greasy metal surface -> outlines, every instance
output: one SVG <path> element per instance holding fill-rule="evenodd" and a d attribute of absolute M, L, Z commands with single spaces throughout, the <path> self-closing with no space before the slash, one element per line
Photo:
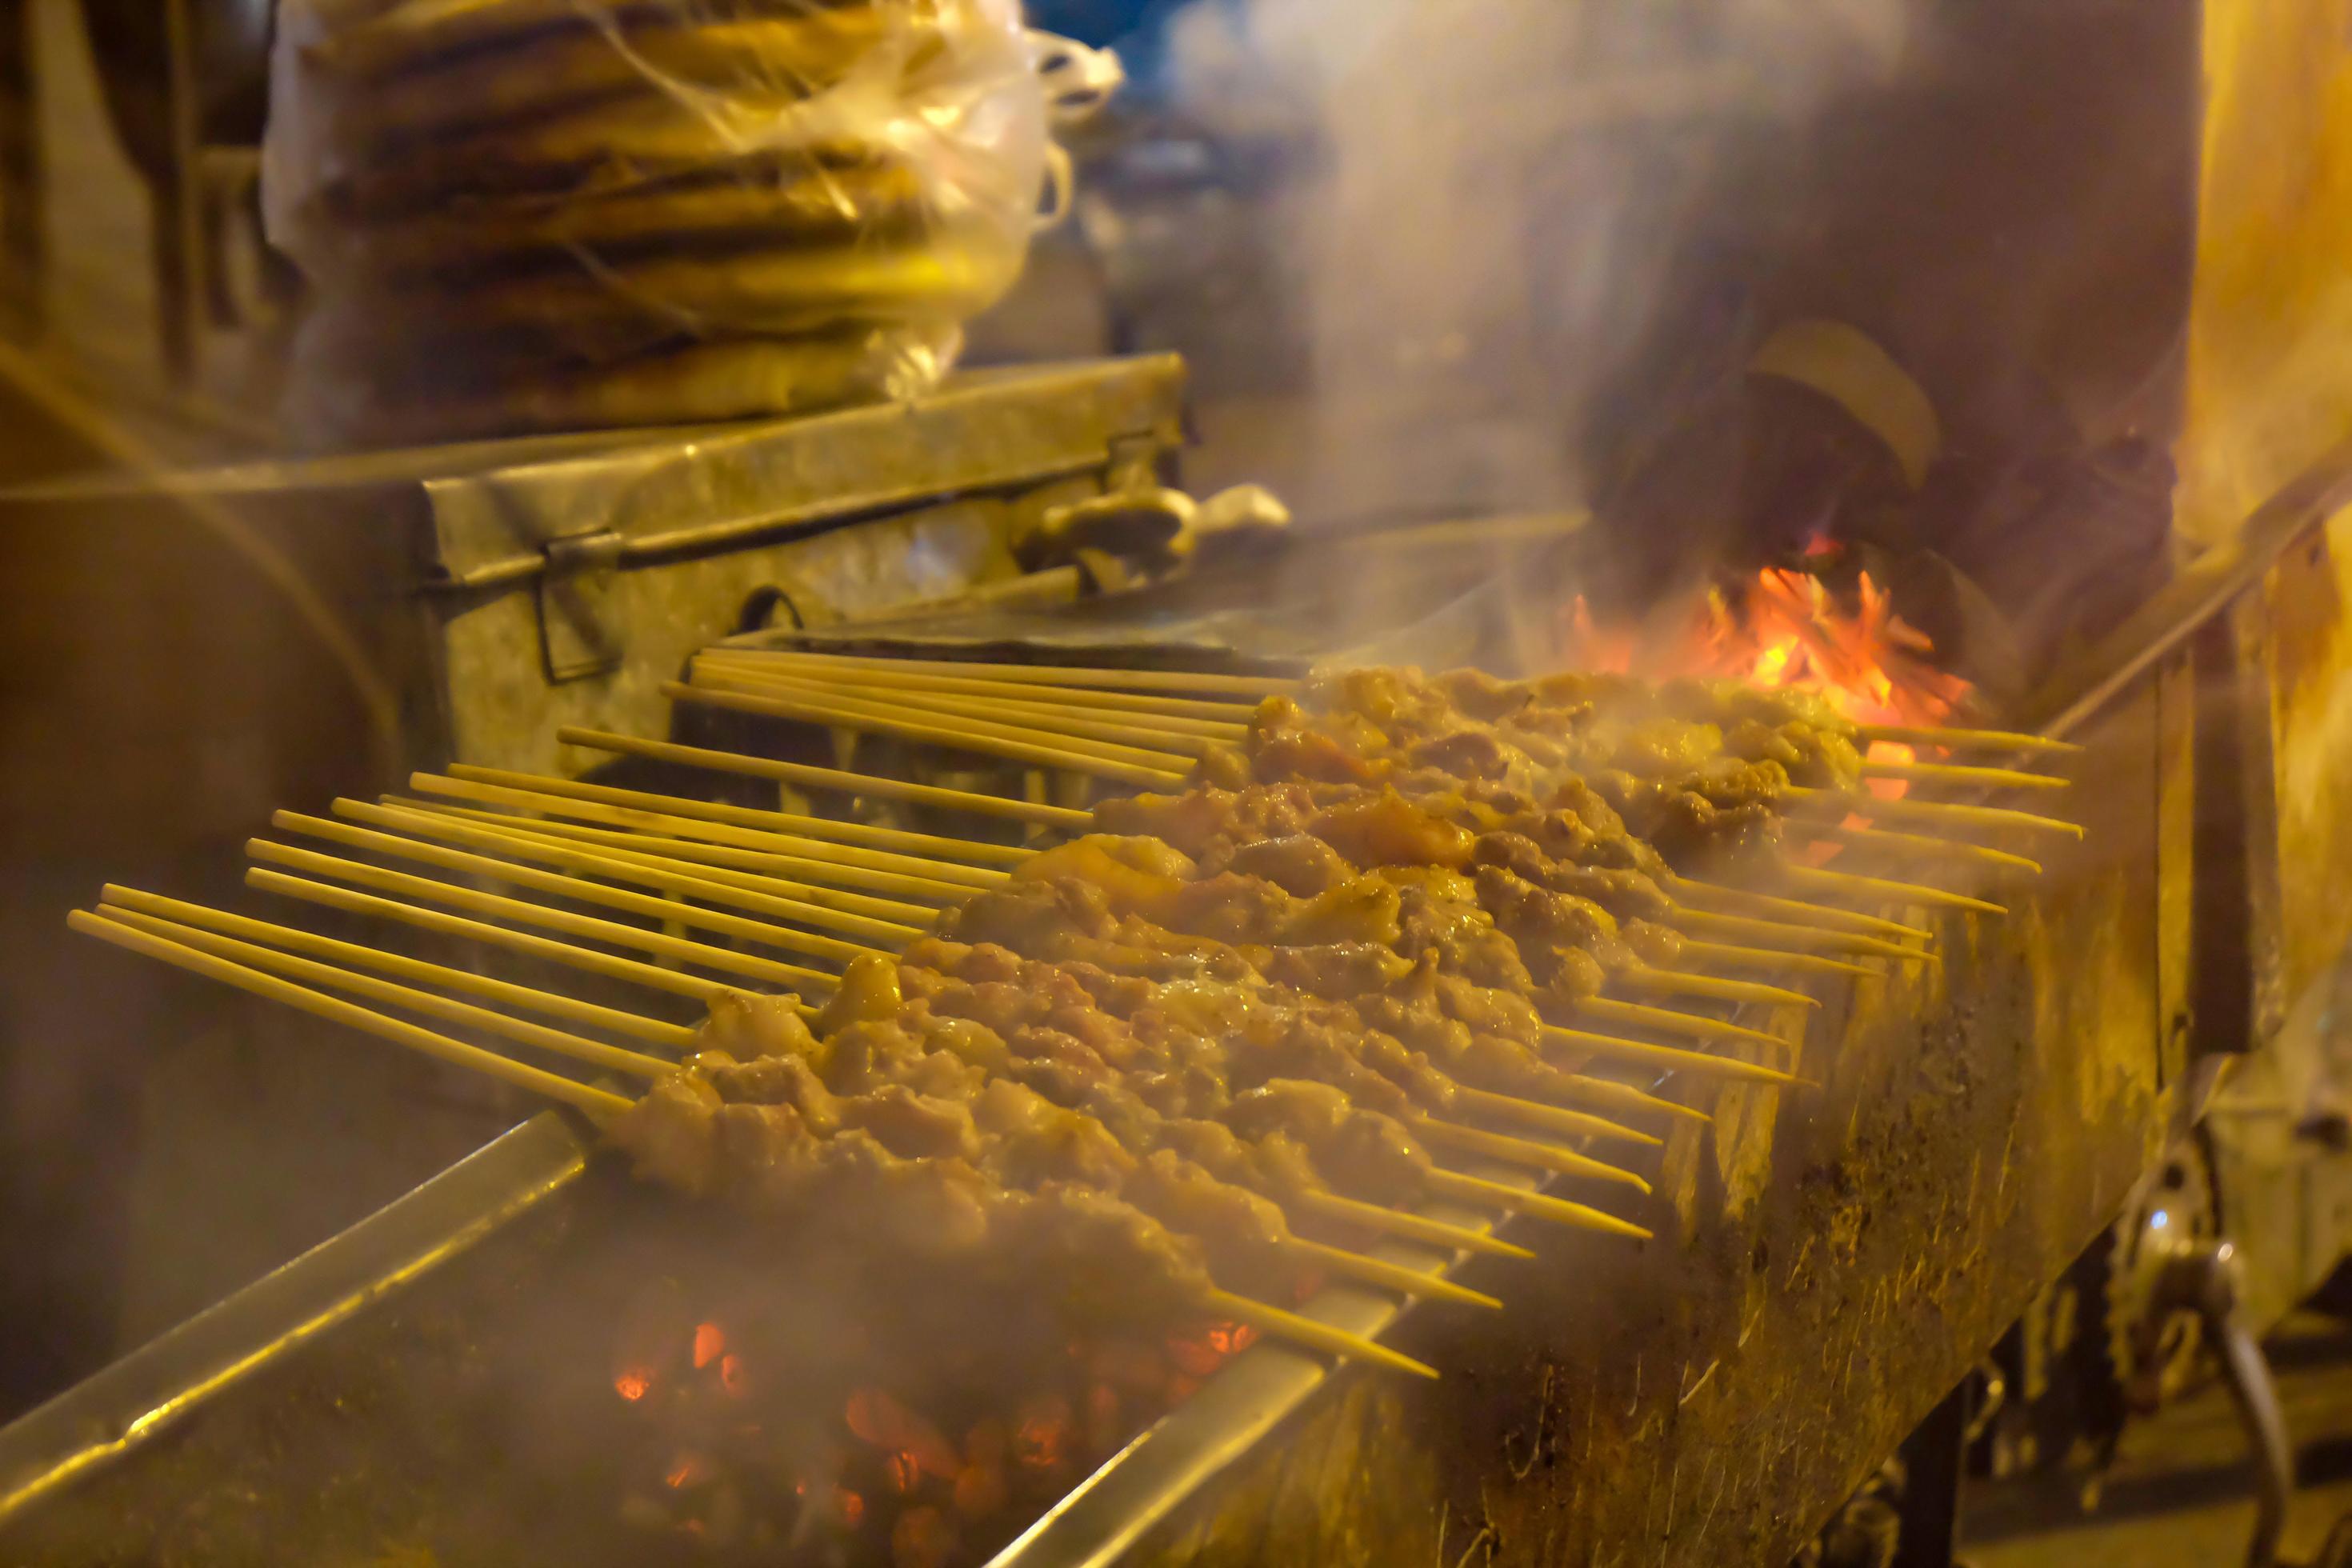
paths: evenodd
<path fill-rule="evenodd" d="M 2331 449 L 2270 496 L 2226 541 L 2201 553 L 2117 629 L 2065 666 L 2020 717 L 2037 731 L 2068 737 L 2090 716 L 2134 685 L 2241 595 L 2260 588 L 2273 566 L 2352 502 L 2352 442 Z"/>
<path fill-rule="evenodd" d="M 2346 898 L 2342 868 L 2352 864 L 2352 772 L 2343 763 L 2352 752 L 2352 621 L 2345 611 L 2352 597 L 2352 517 L 2338 517 L 2279 557 L 2259 596 L 2273 675 L 2272 714 L 2284 934 L 2282 965 L 2284 992 L 2294 996 L 2318 978 L 2352 937 L 2352 899 Z"/>
<path fill-rule="evenodd" d="M 1139 438 L 1163 451 L 1177 445 L 1181 360 L 1162 354 L 1132 361 L 970 373 L 920 400 L 823 414 L 659 447 L 541 463 L 518 472 L 480 472 L 425 481 L 438 540 L 437 562 L 451 588 L 500 587 L 541 571 L 545 542 L 579 530 L 584 518 L 620 535 L 625 562 L 725 547 L 782 529 L 900 508 L 931 498 L 1106 469 Z"/>
<path fill-rule="evenodd" d="M 1538 635 L 1528 596 L 1510 587 L 1585 526 L 1584 513 L 1565 513 L 1416 524 L 1349 535 L 1344 542 L 1297 531 L 1223 567 L 1213 565 L 1137 591 L 1024 614 L 1013 607 L 965 616 L 898 621 L 875 617 L 845 626 L 778 629 L 730 638 L 730 646 L 803 647 L 855 654 L 1059 660 L 1124 666 L 1180 663 L 1187 668 L 1299 668 L 1316 660 L 1511 668 L 1528 650 L 1519 637 Z"/>
<path fill-rule="evenodd" d="M 117 1465 L 216 1403 L 233 1402 L 254 1378 L 497 1232 L 572 1182 L 584 1168 L 584 1145 L 570 1122 L 551 1111 L 519 1127 L 404 1198 L 0 1430 L 0 1530 L 78 1479 Z"/>

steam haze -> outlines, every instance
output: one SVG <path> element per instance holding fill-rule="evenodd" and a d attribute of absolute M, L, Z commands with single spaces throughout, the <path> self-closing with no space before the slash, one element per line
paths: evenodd
<path fill-rule="evenodd" d="M 1561 507 L 1586 495 L 1583 429 L 1613 374 L 1649 342 L 1677 268 L 1728 229 L 1751 228 L 1773 181 L 1792 179 L 1801 130 L 1832 95 L 1885 84 L 1915 49 L 1911 10 L 1897 0 L 1736 0 L 1668 5 L 1647 0 L 1251 0 L 1231 6 L 1203 0 L 1177 18 L 1170 54 L 1181 97 L 1210 124 L 1233 123 L 1256 94 L 1285 94 L 1319 144 L 1276 215 L 1287 309 L 1309 339 L 1311 414 L 1292 497 L 1304 515 Z M 1726 353 L 1740 343 L 1736 305 L 1721 321 L 1692 322 Z M 1738 215 L 1717 211 L 1727 172 L 1752 169 Z"/>

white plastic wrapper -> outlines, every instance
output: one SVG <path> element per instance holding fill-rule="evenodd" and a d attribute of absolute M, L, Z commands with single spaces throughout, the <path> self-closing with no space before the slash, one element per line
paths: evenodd
<path fill-rule="evenodd" d="M 262 169 L 268 235 L 309 276 L 314 302 L 297 348 L 293 413 L 323 439 L 371 444 L 538 429 L 704 421 L 921 392 L 943 375 L 959 348 L 961 323 L 998 299 L 1018 277 L 1047 185 L 1066 206 L 1068 164 L 1049 142 L 1048 65 L 1058 99 L 1082 108 L 1066 48 L 1042 51 L 1021 28 L 1018 0 L 283 0 Z M 1094 101 L 1104 74 L 1080 66 Z"/>

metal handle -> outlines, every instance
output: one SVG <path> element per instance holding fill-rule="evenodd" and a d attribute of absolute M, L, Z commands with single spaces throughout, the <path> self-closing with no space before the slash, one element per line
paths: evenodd
<path fill-rule="evenodd" d="M 2263 1350 L 2239 1315 L 2239 1267 L 2233 1247 L 2227 1240 L 2184 1244 L 2162 1265 L 2154 1302 L 2160 1310 L 2193 1311 L 2220 1352 L 2224 1380 L 2247 1434 L 2255 1464 L 2257 1512 L 2245 1559 L 2248 1568 L 2274 1568 L 2294 1483 L 2294 1460 L 2284 1417 Z"/>

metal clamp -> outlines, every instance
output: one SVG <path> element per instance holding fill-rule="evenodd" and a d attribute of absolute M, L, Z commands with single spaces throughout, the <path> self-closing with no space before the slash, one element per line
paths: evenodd
<path fill-rule="evenodd" d="M 2155 1275 L 2149 1326 L 2156 1331 L 2173 1313 L 2194 1314 L 2220 1354 L 2224 1381 L 2248 1436 L 2256 1468 L 2257 1514 L 2245 1558 L 2248 1568 L 2274 1568 L 2294 1479 L 2294 1458 L 2275 1387 L 2260 1345 L 2239 1314 L 2240 1267 L 2234 1247 L 2225 1239 L 2164 1246 L 2150 1260 Z"/>
<path fill-rule="evenodd" d="M 542 654 L 549 680 L 561 683 L 602 673 L 619 665 L 625 652 L 625 617 L 618 613 L 619 569 L 627 543 L 622 535 L 607 527 L 544 542 L 544 566 L 536 582 Z"/>

